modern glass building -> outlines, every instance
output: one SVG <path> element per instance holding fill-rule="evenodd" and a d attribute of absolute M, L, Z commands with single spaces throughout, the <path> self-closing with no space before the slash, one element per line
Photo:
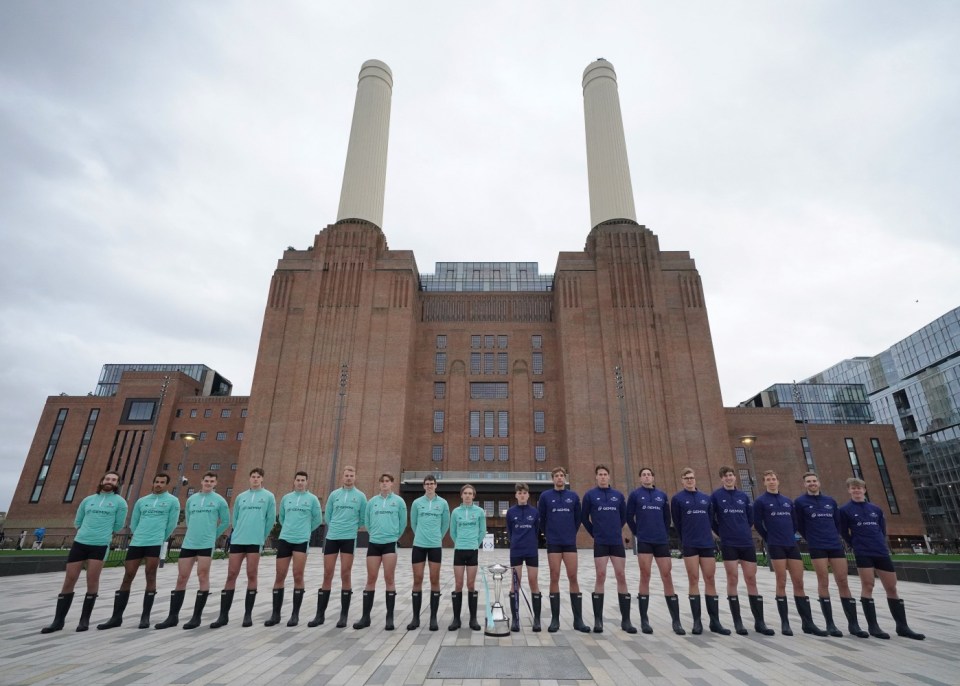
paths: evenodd
<path fill-rule="evenodd" d="M 960 308 L 956 308 L 877 355 L 845 360 L 807 379 L 804 383 L 859 383 L 865 386 L 877 422 L 893 424 L 898 434 L 928 530 L 932 538 L 953 545 L 960 544 Z"/>
<path fill-rule="evenodd" d="M 115 396 L 123 373 L 127 371 L 150 372 L 181 372 L 197 381 L 201 386 L 197 395 L 210 396 L 230 396 L 232 391 L 232 383 L 210 367 L 202 364 L 105 364 L 102 368 L 95 394 L 96 396 Z"/>
<path fill-rule="evenodd" d="M 791 408 L 797 421 L 818 424 L 868 424 L 873 422 L 874 418 L 865 387 L 860 383 L 814 383 L 792 384 L 775 384 L 740 405 L 744 407 L 786 407 Z"/>

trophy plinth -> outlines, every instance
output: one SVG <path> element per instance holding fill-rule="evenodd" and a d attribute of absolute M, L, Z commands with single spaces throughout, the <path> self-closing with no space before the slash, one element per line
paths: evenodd
<path fill-rule="evenodd" d="M 488 636 L 502 637 L 510 635 L 510 621 L 500 600 L 503 577 L 510 569 L 498 563 L 486 568 L 494 580 L 494 601 L 488 612 L 488 618 L 484 634 Z"/>

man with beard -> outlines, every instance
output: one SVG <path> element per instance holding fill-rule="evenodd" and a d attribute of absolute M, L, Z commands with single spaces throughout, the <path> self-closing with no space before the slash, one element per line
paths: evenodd
<path fill-rule="evenodd" d="M 80 504 L 75 519 L 75 525 L 78 530 L 68 556 L 65 578 L 57 603 L 54 622 L 40 630 L 45 634 L 61 630 L 74 597 L 74 589 L 85 561 L 87 565 L 86 585 L 87 590 L 77 631 L 88 631 L 89 621 L 98 593 L 100 574 L 113 534 L 123 528 L 128 507 L 123 498 L 118 494 L 119 476 L 117 472 L 109 471 L 102 477 L 96 493 L 85 498 Z"/>
<path fill-rule="evenodd" d="M 156 593 L 156 579 L 161 549 L 176 527 L 179 519 L 180 507 L 179 499 L 168 492 L 170 477 L 165 473 L 159 473 L 154 476 L 151 493 L 137 500 L 132 513 L 130 525 L 132 535 L 124 564 L 124 576 L 119 590 L 115 592 L 113 613 L 109 620 L 96 626 L 99 631 L 121 626 L 123 613 L 128 603 L 131 586 L 143 559 L 145 563 L 146 585 L 139 628 L 145 629 L 150 627 L 150 615 Z"/>

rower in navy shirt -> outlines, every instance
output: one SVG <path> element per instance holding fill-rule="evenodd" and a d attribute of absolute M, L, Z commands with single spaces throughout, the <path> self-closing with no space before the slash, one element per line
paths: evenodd
<path fill-rule="evenodd" d="M 533 613 L 532 631 L 537 632 L 541 631 L 540 620 L 542 597 L 538 583 L 539 514 L 536 508 L 529 504 L 529 489 L 526 483 L 515 484 L 515 496 L 518 503 L 508 510 L 506 518 L 506 525 L 510 546 L 510 565 L 513 571 L 512 577 L 511 608 L 512 618 L 511 631 L 518 632 L 520 628 L 519 623 L 519 585 L 523 565 L 526 564 L 528 583 L 530 588 Z"/>
<path fill-rule="evenodd" d="M 641 485 L 630 494 L 627 504 L 627 523 L 634 537 L 640 576 L 638 599 L 642 633 L 649 634 L 654 632 L 648 621 L 649 591 L 653 560 L 655 559 L 664 589 L 665 598 L 672 620 L 673 629 L 679 636 L 686 633 L 680 622 L 678 597 L 675 592 L 672 577 L 672 563 L 668 534 L 670 523 L 669 498 L 665 492 L 655 487 L 655 473 L 650 467 L 642 467 L 639 472 Z"/>
<path fill-rule="evenodd" d="M 591 631 L 582 621 L 582 599 L 577 578 L 577 555 L 576 538 L 581 522 L 581 505 L 579 497 L 575 492 L 566 488 L 566 471 L 561 467 L 555 467 L 551 473 L 555 488 L 540 494 L 538 501 L 538 508 L 540 527 L 546 537 L 550 578 L 551 623 L 548 628 L 549 633 L 559 631 L 559 615 L 560 609 L 559 580 L 561 561 L 566 570 L 568 581 L 575 629 L 582 632 Z"/>
<path fill-rule="evenodd" d="M 702 634 L 701 611 L 701 601 L 699 587 L 699 578 L 702 570 L 708 614 L 710 618 L 709 627 L 712 632 L 729 636 L 730 631 L 722 626 L 719 620 L 719 605 L 715 582 L 716 561 L 715 556 L 715 545 L 712 529 L 712 502 L 710 496 L 697 489 L 695 471 L 688 467 L 681 471 L 682 490 L 675 494 L 671 500 L 671 515 L 680 538 L 683 558 L 688 578 L 688 592 L 693 621 L 692 634 Z"/>
<path fill-rule="evenodd" d="M 763 611 L 763 600 L 759 593 L 756 580 L 757 570 L 756 550 L 753 538 L 753 510 L 750 498 L 745 492 L 736 488 L 736 474 L 730 466 L 722 466 L 719 471 L 721 487 L 713 492 L 711 497 L 713 508 L 713 529 L 720 539 L 720 547 L 727 580 L 727 597 L 736 632 L 742 636 L 748 633 L 742 622 L 738 592 L 738 571 L 742 568 L 751 610 L 755 621 L 755 631 L 765 635 L 773 635 L 774 631 L 765 625 Z"/>
<path fill-rule="evenodd" d="M 768 470 L 762 475 L 766 492 L 760 495 L 754 503 L 754 520 L 756 529 L 765 542 L 775 574 L 776 600 L 781 622 L 781 633 L 789 636 L 793 634 L 789 624 L 789 609 L 786 596 L 786 577 L 789 570 L 797 612 L 801 616 L 803 632 L 826 637 L 826 632 L 820 629 L 813 623 L 809 600 L 804 591 L 803 580 L 804 567 L 796 539 L 792 500 L 779 493 L 779 479 L 775 471 Z"/>
<path fill-rule="evenodd" d="M 826 624 L 828 635 L 839 637 L 844 636 L 834 623 L 829 588 L 830 572 L 831 568 L 839 593 L 843 609 L 848 621 L 848 630 L 855 636 L 865 638 L 869 635 L 859 627 L 856 603 L 849 589 L 846 554 L 840 535 L 840 515 L 838 503 L 831 497 L 822 493 L 819 478 L 815 472 L 808 472 L 803 475 L 805 493 L 794 500 L 794 518 L 798 532 L 807 542 L 812 563 L 817 576 L 819 601 Z"/>
<path fill-rule="evenodd" d="M 608 560 L 613 567 L 616 579 L 619 605 L 621 613 L 621 628 L 628 633 L 637 633 L 630 621 L 631 604 L 625 577 L 625 547 L 623 541 L 623 527 L 626 522 L 626 497 L 619 491 L 610 486 L 610 471 L 605 465 L 598 465 L 595 469 L 596 487 L 588 491 L 584 496 L 582 508 L 582 520 L 584 527 L 594 538 L 594 555 L 596 578 L 592 600 L 595 622 L 593 631 L 600 634 L 603 630 L 603 613 L 604 589 Z"/>
<path fill-rule="evenodd" d="M 889 552 L 884 514 L 882 509 L 866 500 L 865 482 L 857 478 L 849 478 L 846 482 L 851 500 L 841 508 L 841 535 L 853 548 L 861 584 L 861 602 L 868 625 L 870 635 L 879 638 L 888 639 L 889 635 L 881 630 L 877 622 L 872 592 L 875 584 L 875 576 L 879 576 L 887 597 L 888 605 L 896 623 L 896 635 L 922 641 L 926 635 L 912 631 L 907 623 L 904 602 L 898 597 L 896 573 Z"/>

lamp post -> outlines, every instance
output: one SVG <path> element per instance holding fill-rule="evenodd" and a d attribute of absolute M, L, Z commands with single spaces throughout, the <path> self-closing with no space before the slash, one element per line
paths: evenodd
<path fill-rule="evenodd" d="M 190 448 L 195 441 L 198 440 L 198 434 L 187 432 L 182 432 L 178 434 L 184 445 L 182 459 L 178 467 L 178 472 L 177 479 L 174 485 L 173 495 L 179 497 L 179 490 L 181 485 L 185 485 L 188 481 L 184 476 L 184 472 L 188 457 Z"/>
<path fill-rule="evenodd" d="M 753 447 L 757 440 L 757 435 L 748 434 L 740 437 L 740 442 L 744 449 L 746 454 L 751 484 L 751 495 L 754 501 L 755 501 L 759 494 L 753 455 Z M 766 548 L 765 542 L 762 542 L 764 554 L 767 558 L 768 568 L 772 571 L 772 562 Z"/>

